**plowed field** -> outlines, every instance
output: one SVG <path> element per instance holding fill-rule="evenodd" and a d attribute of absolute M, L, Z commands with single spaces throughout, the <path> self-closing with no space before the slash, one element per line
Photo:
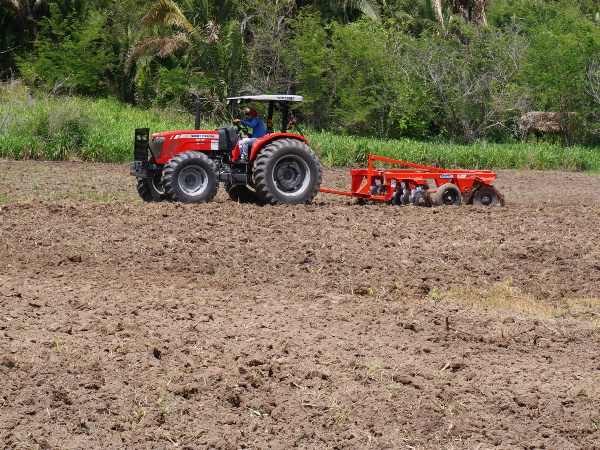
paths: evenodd
<path fill-rule="evenodd" d="M 501 448 L 600 449 L 600 175 L 554 172 L 500 171 L 496 186 L 506 197 L 506 207 L 402 207 L 379 204 L 358 205 L 348 197 L 320 194 L 310 206 L 263 206 L 233 203 L 221 187 L 215 201 L 208 204 L 142 203 L 126 165 L 0 161 L 0 448 L 77 449 L 104 448 L 153 449 L 268 449 L 474 449 Z M 324 169 L 323 188 L 349 189 L 348 170 Z"/>

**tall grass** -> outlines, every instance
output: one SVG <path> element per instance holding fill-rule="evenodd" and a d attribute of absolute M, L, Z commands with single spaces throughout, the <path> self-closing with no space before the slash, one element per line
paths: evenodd
<path fill-rule="evenodd" d="M 450 168 L 479 169 L 523 169 L 589 171 L 596 172 L 600 171 L 600 148 L 578 146 L 564 147 L 556 144 L 546 143 L 534 144 L 530 143 L 493 144 L 479 141 L 469 145 L 446 144 L 422 142 L 407 139 L 391 140 L 382 140 L 367 138 L 335 135 L 327 132 L 313 133 L 306 134 L 325 166 L 346 166 L 367 162 L 367 155 L 371 154 L 432 166 Z"/>
<path fill-rule="evenodd" d="M 0 93 L 0 157 L 16 159 L 32 159 L 55 160 L 75 159 L 87 161 L 108 162 L 124 162 L 132 159 L 134 129 L 147 127 L 155 131 L 193 128 L 193 120 L 187 114 L 141 110 L 124 105 L 113 99 L 90 100 L 81 98 L 33 99 L 26 95 L 15 95 L 14 91 L 9 95 Z"/>
<path fill-rule="evenodd" d="M 194 119 L 192 115 L 170 111 L 142 110 L 120 103 L 113 99 L 92 100 L 79 98 L 34 99 L 23 88 L 0 86 L 0 157 L 15 159 L 33 159 L 58 160 L 73 159 L 102 162 L 126 162 L 132 160 L 134 128 L 149 127 L 152 132 L 193 128 Z M 325 166 L 346 167 L 366 162 L 368 153 L 422 164 L 448 168 L 483 169 L 499 168 L 584 171 L 600 172 L 600 149 L 587 147 L 567 147 L 546 143 L 535 144 L 527 143 L 497 144 L 477 142 L 467 146 L 414 141 L 406 139 L 390 140 L 336 135 L 329 132 L 306 131 L 306 136 Z M 216 129 L 215 125 L 203 124 L 202 129 Z"/>

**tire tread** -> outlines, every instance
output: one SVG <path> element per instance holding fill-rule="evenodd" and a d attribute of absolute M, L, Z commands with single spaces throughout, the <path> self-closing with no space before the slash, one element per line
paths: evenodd
<path fill-rule="evenodd" d="M 312 190 L 303 201 L 297 203 L 310 204 L 314 199 L 318 193 L 322 178 L 321 167 L 319 161 L 314 152 L 305 142 L 295 139 L 283 138 L 285 139 L 279 139 L 267 145 L 257 158 L 254 165 L 253 179 L 256 192 L 263 201 L 267 204 L 275 205 L 288 202 L 282 201 L 276 197 L 276 193 L 272 192 L 268 183 L 268 165 L 272 158 L 280 152 L 285 151 L 288 147 L 305 153 L 305 157 L 310 158 L 311 162 L 318 168 L 315 174 L 310 174 L 317 177 Z"/>
<path fill-rule="evenodd" d="M 211 201 L 217 193 L 219 185 L 218 180 L 218 171 L 216 165 L 203 153 L 195 151 L 186 151 L 177 154 L 171 158 L 164 168 L 161 182 L 165 191 L 165 195 L 170 199 L 174 201 L 185 202 L 180 193 L 177 184 L 177 169 L 183 164 L 195 159 L 200 160 L 207 170 L 209 167 L 213 181 L 212 186 L 209 186 L 209 192 L 201 198 L 196 201 L 198 203 Z"/>

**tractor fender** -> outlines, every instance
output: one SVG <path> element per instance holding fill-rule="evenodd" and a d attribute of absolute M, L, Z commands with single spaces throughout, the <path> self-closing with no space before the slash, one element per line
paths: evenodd
<path fill-rule="evenodd" d="M 300 135 L 293 133 L 271 133 L 273 134 L 268 134 L 254 142 L 251 149 L 250 156 L 250 161 L 254 161 L 257 156 L 262 150 L 264 148 L 272 142 L 276 140 L 287 138 L 288 139 L 297 139 L 307 143 L 310 142 L 306 138 Z"/>

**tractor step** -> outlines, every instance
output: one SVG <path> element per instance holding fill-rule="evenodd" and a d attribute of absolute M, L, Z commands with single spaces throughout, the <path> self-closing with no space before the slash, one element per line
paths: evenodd
<path fill-rule="evenodd" d="M 147 160 L 143 161 L 134 161 L 130 163 L 130 174 L 138 178 L 148 178 L 153 176 L 159 169 L 157 164 L 150 164 Z"/>
<path fill-rule="evenodd" d="M 219 173 L 219 181 L 223 183 L 234 185 L 247 185 L 249 181 L 248 179 L 248 175 L 246 172 L 240 173 L 226 171 Z"/>

